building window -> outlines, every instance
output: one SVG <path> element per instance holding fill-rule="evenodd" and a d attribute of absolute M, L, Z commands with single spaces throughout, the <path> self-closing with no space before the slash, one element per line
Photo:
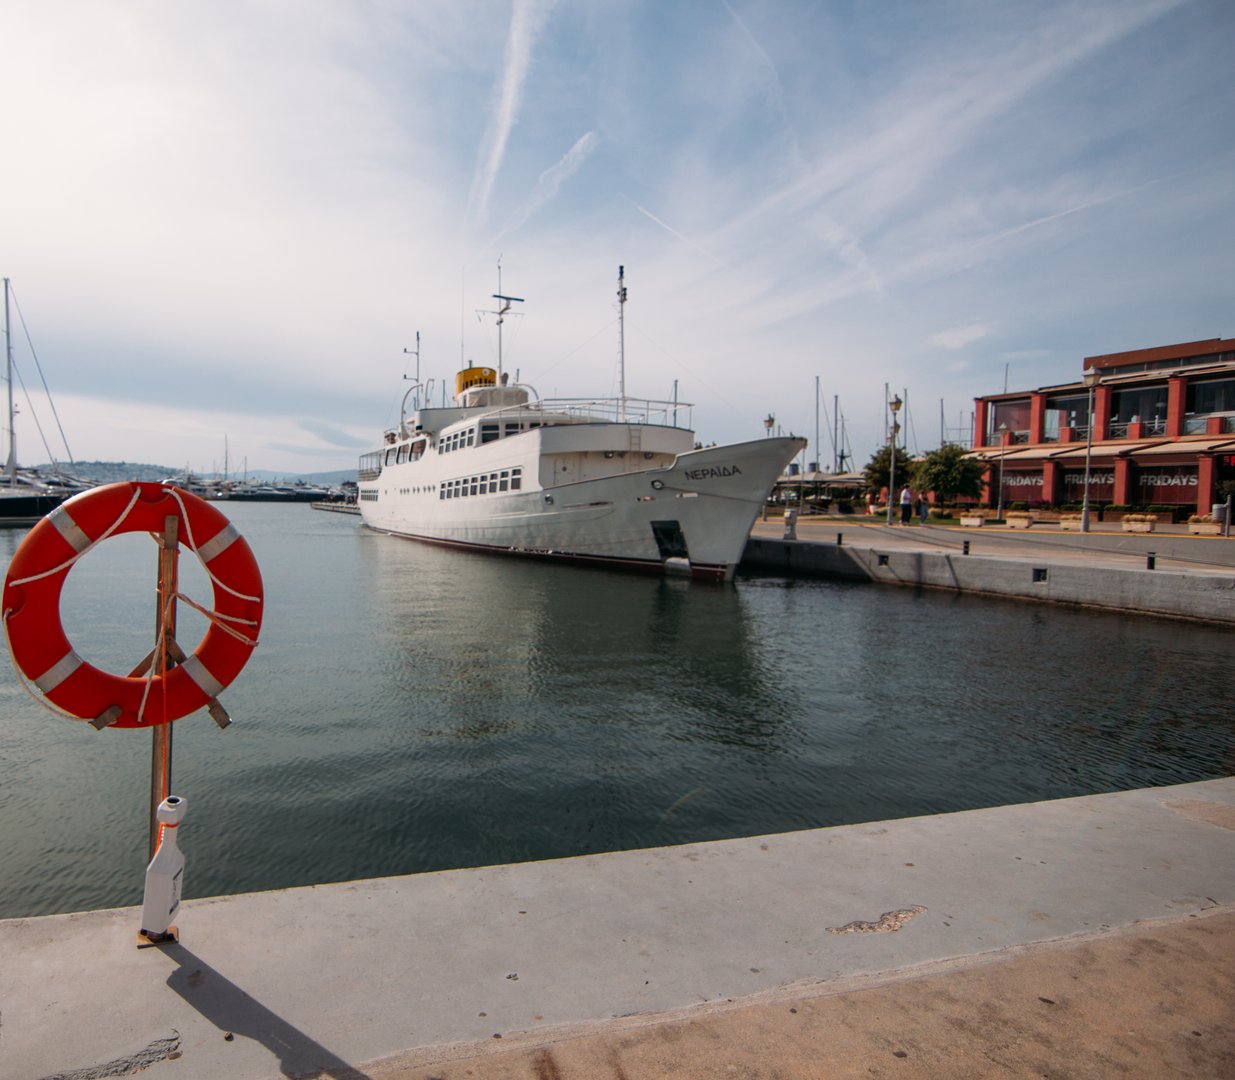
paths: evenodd
<path fill-rule="evenodd" d="M 1235 413 L 1235 380 L 1215 380 L 1190 383 L 1186 389 L 1186 413 L 1190 415 L 1205 415 Z"/>
<path fill-rule="evenodd" d="M 1043 437 L 1045 441 L 1059 441 L 1061 429 L 1067 428 L 1085 433 L 1088 427 L 1088 394 L 1064 395 L 1046 398 L 1045 407 Z"/>
<path fill-rule="evenodd" d="M 1010 436 L 1010 441 L 1014 443 L 1027 441 L 1030 424 L 1030 415 L 1031 403 L 1029 398 L 1007 401 L 992 401 L 988 413 L 988 427 L 986 445 L 997 445 L 1000 441 L 1000 429 L 1003 428 Z"/>
<path fill-rule="evenodd" d="M 1124 425 L 1135 422 L 1153 423 L 1159 420 L 1165 420 L 1167 411 L 1168 391 L 1166 386 L 1150 386 L 1115 390 L 1112 394 L 1111 414 L 1112 434 L 1115 438 L 1114 431 L 1115 425 Z"/>

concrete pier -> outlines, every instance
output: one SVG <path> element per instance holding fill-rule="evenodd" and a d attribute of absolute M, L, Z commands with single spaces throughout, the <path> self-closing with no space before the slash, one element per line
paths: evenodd
<path fill-rule="evenodd" d="M 1235 779 L 678 847 L 185 901 L 178 916 L 181 943 L 138 951 L 136 908 L 0 921 L 0 1074 L 9 1080 L 57 1077 L 299 1077 L 536 1078 L 937 1076 L 1214 1077 L 1235 1075 Z M 191 885 L 193 839 L 185 834 Z"/>
<path fill-rule="evenodd" d="M 782 522 L 758 523 L 754 529 L 743 558 L 742 568 L 795 575 L 834 577 L 1038 601 L 1064 603 L 1235 625 L 1235 540 L 1199 538 L 1177 532 L 1134 535 L 1105 530 L 1083 535 L 1040 529 L 1036 532 L 990 527 L 970 530 L 944 526 L 899 526 L 824 517 L 800 519 L 795 540 L 784 540 Z"/>

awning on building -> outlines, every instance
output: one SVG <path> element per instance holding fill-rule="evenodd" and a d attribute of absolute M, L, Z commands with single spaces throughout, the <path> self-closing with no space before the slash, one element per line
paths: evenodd
<path fill-rule="evenodd" d="M 1202 440 L 1177 440 L 1165 443 L 1159 443 L 1133 451 L 1131 455 L 1137 457 L 1158 455 L 1221 452 L 1235 452 L 1235 439 L 1224 436 L 1219 438 L 1213 438 Z"/>
<path fill-rule="evenodd" d="M 1164 439 L 1114 443 L 1110 442 L 1093 443 L 1091 456 L 1106 458 L 1128 456 L 1164 444 Z M 1067 449 L 1056 456 L 1061 458 L 1074 459 L 1084 459 L 1086 452 L 1086 444 L 1068 444 Z M 1178 446 L 1178 441 L 1165 445 Z"/>

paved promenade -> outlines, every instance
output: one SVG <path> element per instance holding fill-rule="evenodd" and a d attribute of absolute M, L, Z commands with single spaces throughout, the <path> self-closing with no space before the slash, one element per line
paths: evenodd
<path fill-rule="evenodd" d="M 1188 785 L 686 846 L 189 901 L 180 912 L 181 944 L 138 951 L 134 944 L 138 912 L 124 909 L 0 922 L 0 1075 L 7 1080 L 120 1076 L 196 1078 L 332 1077 L 567 1080 L 666 1077 L 1228 1077 L 1235 1076 L 1235 777 Z M 192 824 L 182 838 L 192 891 Z"/>

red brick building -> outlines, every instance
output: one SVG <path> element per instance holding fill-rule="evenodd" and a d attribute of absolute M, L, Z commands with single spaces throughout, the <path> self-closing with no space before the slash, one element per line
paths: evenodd
<path fill-rule="evenodd" d="M 1212 503 L 1224 500 L 1219 484 L 1235 480 L 1235 339 L 1214 339 L 1084 358 L 1082 381 L 1032 390 L 977 398 L 973 455 L 988 464 L 984 502 L 996 506 L 1002 480 L 1003 504 L 1026 502 L 1032 507 L 1079 505 L 1084 497 L 1086 453 L 1089 444 L 1089 505 L 1169 506 L 1183 512 L 1209 513 Z M 1089 439 L 1092 393 L 1092 445 Z"/>

